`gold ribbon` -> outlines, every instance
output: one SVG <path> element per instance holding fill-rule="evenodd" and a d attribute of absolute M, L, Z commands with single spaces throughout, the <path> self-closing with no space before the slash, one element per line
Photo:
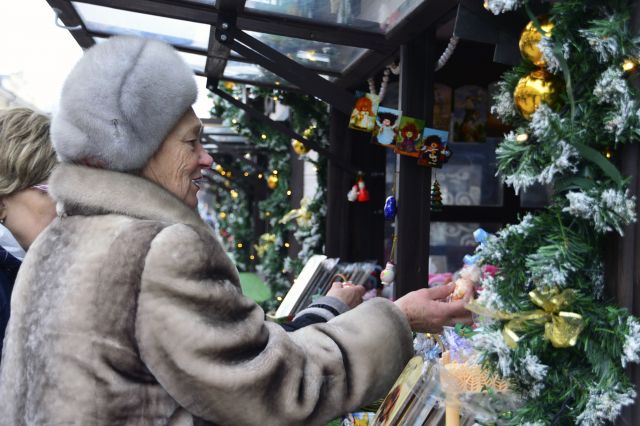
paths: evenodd
<path fill-rule="evenodd" d="M 525 330 L 529 326 L 533 324 L 544 324 L 545 332 L 545 338 L 551 341 L 552 345 L 557 348 L 565 348 L 575 346 L 578 338 L 585 325 L 581 315 L 573 312 L 560 311 L 562 308 L 573 303 L 575 299 L 575 290 L 566 289 L 561 292 L 556 288 L 548 290 L 534 290 L 529 293 L 531 302 L 542 309 L 513 313 L 491 310 L 472 301 L 466 308 L 475 313 L 492 318 L 507 321 L 502 331 L 503 338 L 509 347 L 515 350 L 521 338 L 517 333 Z"/>

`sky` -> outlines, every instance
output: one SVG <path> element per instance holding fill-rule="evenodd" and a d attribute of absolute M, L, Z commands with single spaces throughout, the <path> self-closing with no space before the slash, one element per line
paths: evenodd
<path fill-rule="evenodd" d="M 0 75 L 10 75 L 12 83 L 10 89 L 17 95 L 44 112 L 54 112 L 58 101 L 60 92 L 65 78 L 74 65 L 84 53 L 68 30 L 55 26 L 55 14 L 45 0 L 0 0 Z M 205 78 L 198 78 L 199 98 L 194 108 L 200 117 L 207 117 L 211 102 L 206 95 Z"/>

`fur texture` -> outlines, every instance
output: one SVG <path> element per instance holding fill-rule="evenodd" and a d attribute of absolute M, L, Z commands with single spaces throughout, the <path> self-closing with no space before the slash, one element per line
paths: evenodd
<path fill-rule="evenodd" d="M 197 98 L 197 89 L 192 71 L 173 48 L 161 42 L 126 36 L 116 36 L 87 50 L 68 76 L 64 84 L 58 110 L 53 116 L 51 127 L 51 139 L 60 159 L 67 162 L 95 161 L 111 170 L 130 171 L 140 169 L 156 151 L 169 132 Z"/>
<path fill-rule="evenodd" d="M 384 395 L 412 353 L 411 334 L 406 319 L 394 304 L 384 299 L 372 300 L 326 323 L 316 324 L 288 334 L 277 324 L 265 322 L 263 310 L 241 294 L 236 269 L 206 226 L 185 204 L 156 185 L 133 175 L 61 164 L 50 179 L 51 191 L 64 214 L 45 230 L 30 248 L 16 282 L 0 377 L 0 424 L 10 426 L 61 424 L 94 425 L 317 425 Z"/>

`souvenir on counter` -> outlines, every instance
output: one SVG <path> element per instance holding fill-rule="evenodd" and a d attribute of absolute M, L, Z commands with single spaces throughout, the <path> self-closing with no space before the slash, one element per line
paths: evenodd
<path fill-rule="evenodd" d="M 425 128 L 423 132 L 423 142 L 419 152 L 418 165 L 423 166 L 439 168 L 450 158 L 451 152 L 448 146 L 448 132 L 429 128 Z"/>
<path fill-rule="evenodd" d="M 366 132 L 371 132 L 374 130 L 376 113 L 379 105 L 379 96 L 358 91 L 356 94 L 357 99 L 356 100 L 354 109 L 352 111 L 349 123 L 349 128 Z"/>
<path fill-rule="evenodd" d="M 408 408 L 414 403 L 418 391 L 417 386 L 424 383 L 420 380 L 423 372 L 424 359 L 420 356 L 414 356 L 407 364 L 404 369 L 383 401 L 374 418 L 373 425 L 378 426 L 389 426 L 402 424 Z"/>
<path fill-rule="evenodd" d="M 452 125 L 452 136 L 451 140 L 454 142 L 485 142 L 486 138 L 486 133 L 487 117 L 489 108 L 488 105 L 487 92 L 483 87 L 468 85 L 456 89 L 454 93 L 454 105 Z"/>
<path fill-rule="evenodd" d="M 402 116 L 400 122 L 396 138 L 396 143 L 395 148 L 397 153 L 411 156 L 418 157 L 418 152 L 422 145 L 422 132 L 425 124 L 424 120 L 406 116 Z"/>
<path fill-rule="evenodd" d="M 373 140 L 374 142 L 387 147 L 394 148 L 395 144 L 394 144 L 401 117 L 401 112 L 398 110 L 380 106 L 376 116 L 376 123 L 373 134 Z"/>
<path fill-rule="evenodd" d="M 451 87 L 438 83 L 434 84 L 434 96 L 433 119 L 433 127 L 437 129 L 449 129 L 450 127 L 452 104 L 452 91 Z"/>

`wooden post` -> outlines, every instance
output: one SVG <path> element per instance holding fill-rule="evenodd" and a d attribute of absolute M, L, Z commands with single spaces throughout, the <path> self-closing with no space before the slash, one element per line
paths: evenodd
<path fill-rule="evenodd" d="M 623 238 L 613 236 L 606 251 L 605 272 L 608 293 L 616 298 L 619 305 L 627 308 L 633 315 L 640 316 L 640 222 L 637 222 L 625 228 Z M 640 167 L 640 148 L 635 144 L 624 145 L 615 156 L 616 163 L 620 166 L 622 175 L 630 178 L 629 187 L 631 194 L 635 195 L 637 200 L 640 196 L 640 175 L 638 171 Z M 636 396 L 635 404 L 625 408 L 616 425 L 633 425 L 640 424 L 640 402 Z M 633 33 L 637 35 L 640 30 L 640 1 L 635 1 L 632 5 L 633 14 L 631 20 Z M 627 369 L 630 378 L 637 390 L 640 386 L 640 366 L 632 363 Z M 636 75 L 632 82 L 636 87 L 640 86 L 640 78 Z M 640 219 L 640 211 L 636 203 L 636 216 Z"/>
<path fill-rule="evenodd" d="M 428 278 L 429 249 L 431 169 L 417 166 L 417 160 L 411 157 L 401 156 L 397 194 L 398 198 L 397 233 L 397 276 L 395 284 L 395 296 L 399 297 L 409 292 L 426 286 Z M 432 123 L 433 103 L 434 70 L 436 61 L 435 54 L 435 34 L 433 30 L 428 30 L 411 42 L 401 46 L 400 108 L 403 115 L 425 119 L 428 127 Z"/>
<path fill-rule="evenodd" d="M 327 170 L 327 205 L 325 254 L 329 257 L 338 257 L 344 259 L 348 256 L 349 216 L 348 202 L 346 196 L 350 186 L 350 177 L 345 171 L 329 159 Z M 348 126 L 348 116 L 334 108 L 331 108 L 330 127 L 330 152 L 345 162 L 349 162 L 351 153 L 350 136 Z"/>

